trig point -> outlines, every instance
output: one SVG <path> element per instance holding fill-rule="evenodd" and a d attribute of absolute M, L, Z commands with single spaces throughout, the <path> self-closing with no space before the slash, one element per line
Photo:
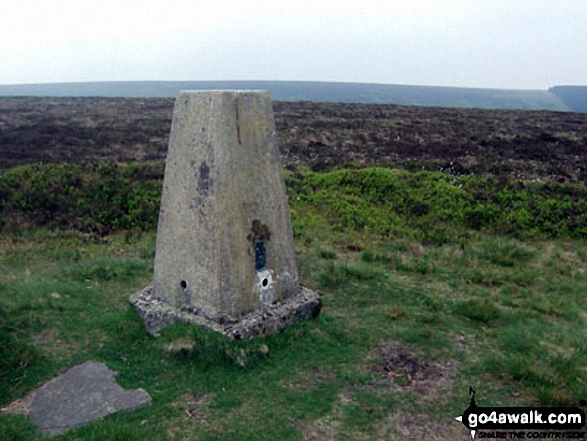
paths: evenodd
<path fill-rule="evenodd" d="M 187 322 L 215 330 L 233 338 L 242 339 L 278 331 L 299 319 L 318 316 L 321 306 L 320 296 L 299 285 L 291 225 L 271 103 L 268 91 L 185 91 L 177 94 L 167 157 L 158 226 L 153 285 L 131 296 L 130 302 L 146 322 L 148 332 L 155 334 L 171 322 Z"/>

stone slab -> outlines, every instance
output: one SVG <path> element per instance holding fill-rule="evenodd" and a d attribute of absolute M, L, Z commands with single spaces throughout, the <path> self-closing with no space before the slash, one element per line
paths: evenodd
<path fill-rule="evenodd" d="M 130 296 L 130 304 L 139 314 L 144 321 L 148 332 L 155 337 L 164 327 L 173 323 L 185 323 L 199 326 L 209 330 L 219 332 L 232 339 L 243 340 L 258 336 L 279 332 L 299 320 L 317 317 L 322 307 L 322 302 L 320 296 L 302 285 L 301 292 L 297 296 L 272 304 L 245 316 L 236 322 L 221 324 L 204 316 L 201 310 L 188 307 L 175 308 L 156 298 L 153 294 L 153 287 L 149 286 L 142 290 Z"/>
<path fill-rule="evenodd" d="M 1 411 L 26 414 L 44 435 L 53 435 L 62 433 L 70 429 L 95 420 L 116 412 L 132 410 L 138 407 L 150 404 L 152 400 L 148 393 L 142 389 L 126 390 L 117 384 L 115 380 L 117 372 L 110 370 L 104 363 L 90 361 L 75 366 L 57 376 L 21 400 L 10 405 Z"/>

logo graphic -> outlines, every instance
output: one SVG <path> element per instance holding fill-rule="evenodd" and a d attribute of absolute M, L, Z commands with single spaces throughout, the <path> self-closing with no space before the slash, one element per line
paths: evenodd
<path fill-rule="evenodd" d="M 474 439 L 476 434 L 476 430 L 469 427 L 466 422 L 466 418 L 464 421 L 463 418 L 472 409 L 476 409 L 477 407 L 476 401 L 475 399 L 476 391 L 470 386 L 469 385 L 469 390 L 470 402 L 469 406 L 462 415 L 455 418 L 455 420 L 456 420 L 463 423 L 470 431 L 472 439 Z"/>
<path fill-rule="evenodd" d="M 586 434 L 578 431 L 585 427 L 586 421 L 586 413 L 578 407 L 554 407 L 550 408 L 542 407 L 479 407 L 475 399 L 476 393 L 475 389 L 469 387 L 470 402 L 469 406 L 463 413 L 455 419 L 463 424 L 470 432 L 473 440 L 480 430 L 512 430 L 517 432 L 512 432 L 510 438 L 554 438 L 582 438 Z M 498 436 L 489 436 L 493 438 L 506 438 L 508 433 L 500 432 Z M 576 431 L 568 432 L 555 434 L 555 431 Z M 584 405 L 583 399 L 580 405 Z"/>

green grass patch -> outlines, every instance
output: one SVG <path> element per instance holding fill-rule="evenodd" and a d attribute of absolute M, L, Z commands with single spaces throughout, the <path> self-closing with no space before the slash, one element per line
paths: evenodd
<path fill-rule="evenodd" d="M 378 169 L 342 170 L 322 175 L 308 172 L 286 173 L 301 283 L 321 293 L 325 308 L 317 319 L 296 324 L 277 335 L 237 343 L 203 330 L 181 325 L 166 328 L 158 340 L 148 336 L 140 319 L 128 304 L 128 296 L 151 282 L 155 244 L 156 209 L 141 224 L 128 203 L 147 180 L 154 195 L 160 184 L 157 166 L 77 166 L 73 168 L 36 165 L 16 169 L 2 176 L 2 203 L 7 217 L 0 244 L 0 407 L 19 398 L 61 370 L 85 360 L 102 361 L 121 374 L 118 380 L 126 388 L 142 387 L 153 396 L 153 405 L 133 412 L 117 414 L 72 431 L 56 439 L 220 439 L 371 439 L 407 431 L 402 415 L 418 415 L 447 433 L 453 433 L 454 420 L 468 405 L 468 386 L 474 386 L 483 405 L 575 405 L 586 397 L 587 333 L 587 246 L 584 240 L 584 190 L 552 185 L 525 187 L 479 179 Z M 106 192 L 129 183 L 110 214 L 91 226 L 96 212 L 86 210 L 100 176 Z M 39 436 L 24 418 L 0 414 L 0 432 L 5 439 L 35 439 Z M 19 216 L 57 228 L 7 228 Z M 56 186 L 76 177 L 82 179 L 63 202 Z M 34 206 L 34 196 L 53 198 L 57 205 Z M 66 217 L 82 230 L 66 229 L 60 218 Z M 123 225 L 129 228 L 115 234 L 102 235 Z"/>
<path fill-rule="evenodd" d="M 143 387 L 155 398 L 151 407 L 112 416 L 75 430 L 58 439 L 278 439 L 303 439 L 313 433 L 329 433 L 335 437 L 369 438 L 398 429 L 393 414 L 422 413 L 452 431 L 447 415 L 459 414 L 466 406 L 468 385 L 474 386 L 487 405 L 576 405 L 587 392 L 582 377 L 587 358 L 584 308 L 587 283 L 585 245 L 578 242 L 521 242 L 515 239 L 487 238 L 460 245 L 427 246 L 404 240 L 381 241 L 358 253 L 323 245 L 298 248 L 302 282 L 323 294 L 324 310 L 316 320 L 299 323 L 280 334 L 245 342 L 234 342 L 209 332 L 186 326 L 171 326 L 157 340 L 148 336 L 141 321 L 127 304 L 128 295 L 147 284 L 151 276 L 153 233 L 129 240 L 125 235 L 111 236 L 96 242 L 91 236 L 41 231 L 2 241 L 1 323 L 2 367 L 0 405 L 20 397 L 58 371 L 86 359 L 97 360 L 120 372 L 119 383 L 128 388 Z M 385 361 L 377 353 L 388 341 L 412 354 L 415 368 L 433 372 L 441 366 L 454 366 L 441 381 L 433 378 L 416 390 L 406 378 L 405 365 L 388 362 L 386 369 L 398 377 L 380 375 L 374 366 Z M 10 439 L 36 439 L 34 428 L 20 416 L 0 415 L 0 430 Z M 529 272 L 541 276 L 521 280 L 514 275 Z M 495 258 L 491 243 L 505 244 Z M 577 270 L 553 264 L 563 258 Z M 193 417 L 186 417 L 188 409 L 197 409 Z M 471 267 L 483 275 L 472 278 Z"/>

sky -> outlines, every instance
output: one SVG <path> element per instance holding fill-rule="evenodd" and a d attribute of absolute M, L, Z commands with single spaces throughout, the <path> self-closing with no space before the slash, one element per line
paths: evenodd
<path fill-rule="evenodd" d="M 211 0 L 0 0 L 0 84 L 100 81 L 165 80 L 245 80 L 324 81 L 517 89 L 544 89 L 556 85 L 587 85 L 587 0 Z"/>

